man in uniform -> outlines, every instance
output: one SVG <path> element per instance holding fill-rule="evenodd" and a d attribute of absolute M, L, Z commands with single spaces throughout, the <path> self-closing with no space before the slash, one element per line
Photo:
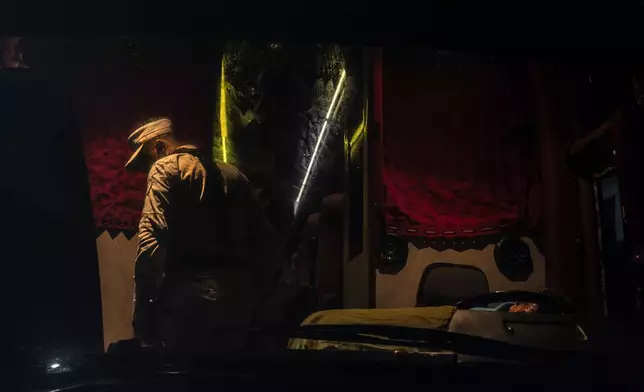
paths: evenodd
<path fill-rule="evenodd" d="M 267 296 L 278 270 L 273 230 L 263 214 L 244 175 L 232 165 L 218 161 L 213 164 L 203 158 L 196 146 L 179 144 L 174 138 L 170 119 L 163 118 L 147 123 L 134 131 L 127 139 L 135 151 L 125 166 L 129 169 L 149 169 L 146 194 L 138 232 L 139 240 L 135 265 L 135 287 L 134 325 L 135 335 L 147 344 L 163 344 L 167 347 L 191 352 L 233 350 L 241 348 L 246 340 L 246 332 L 261 298 Z"/>

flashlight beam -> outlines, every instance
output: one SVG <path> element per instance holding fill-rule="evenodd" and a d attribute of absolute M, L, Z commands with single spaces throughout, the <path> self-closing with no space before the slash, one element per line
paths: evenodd
<path fill-rule="evenodd" d="M 297 197 L 295 203 L 294 214 L 296 213 L 302 196 L 307 184 L 312 168 L 314 165 L 318 155 L 319 149 L 321 142 L 324 138 L 325 132 L 327 128 L 330 114 L 331 114 L 337 99 L 343 83 L 346 76 L 346 72 L 343 68 L 340 79 L 337 86 L 333 97 L 331 103 L 327 112 L 323 126 L 319 134 L 315 147 L 308 166 L 301 186 Z"/>

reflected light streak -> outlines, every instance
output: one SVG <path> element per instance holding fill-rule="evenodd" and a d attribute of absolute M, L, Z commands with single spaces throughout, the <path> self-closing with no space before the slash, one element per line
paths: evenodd
<path fill-rule="evenodd" d="M 365 123 L 364 119 L 363 119 L 356 130 L 350 141 L 350 145 L 353 146 L 358 140 L 362 135 L 363 131 L 364 131 Z"/>
<path fill-rule="evenodd" d="M 364 134 L 364 122 L 360 124 L 360 125 L 349 144 L 350 150 L 350 156 L 352 157 L 355 153 L 357 150 L 357 148 L 362 142 Z"/>
<path fill-rule="evenodd" d="M 321 142 L 324 138 L 325 132 L 329 121 L 329 117 L 333 110 L 340 91 L 346 76 L 346 72 L 343 68 L 340 79 L 328 110 L 324 120 L 323 126 L 320 132 L 310 161 L 297 197 L 295 201 L 294 214 L 296 214 L 302 196 L 307 184 L 311 171 L 311 170 L 314 165 L 318 155 L 319 149 Z"/>
<path fill-rule="evenodd" d="M 221 69 L 220 94 L 220 104 L 219 111 L 220 125 L 220 129 L 222 144 L 222 152 L 223 156 L 222 158 L 223 162 L 228 162 L 226 140 L 228 135 L 227 120 L 227 109 L 225 81 L 225 71 L 224 66 L 225 62 L 225 58 L 226 57 L 222 58 Z"/>
<path fill-rule="evenodd" d="M 349 141 L 350 155 L 352 157 L 357 150 L 357 146 L 362 142 L 365 131 L 367 124 L 367 115 L 368 101 L 366 101 L 365 106 L 362 111 L 362 120 L 351 138 L 352 139 Z"/>

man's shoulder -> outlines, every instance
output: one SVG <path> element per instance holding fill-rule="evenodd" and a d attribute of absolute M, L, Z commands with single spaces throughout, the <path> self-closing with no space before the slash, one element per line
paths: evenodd
<path fill-rule="evenodd" d="M 152 166 L 150 173 L 158 173 L 170 176 L 185 172 L 187 170 L 195 169 L 203 167 L 200 160 L 192 154 L 180 152 L 181 153 L 172 154 L 157 160 Z"/>
<path fill-rule="evenodd" d="M 150 175 L 160 174 L 163 175 L 170 175 L 178 173 L 178 163 L 177 158 L 174 154 L 159 159 L 153 163 L 149 171 Z"/>

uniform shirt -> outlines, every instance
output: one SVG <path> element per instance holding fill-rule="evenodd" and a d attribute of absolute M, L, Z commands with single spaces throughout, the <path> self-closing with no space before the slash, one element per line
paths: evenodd
<path fill-rule="evenodd" d="M 194 146 L 182 146 L 174 153 L 155 162 L 148 175 L 147 189 L 138 232 L 139 239 L 135 266 L 136 304 L 153 302 L 158 294 L 158 290 L 165 275 L 190 271 L 201 272 L 221 267 L 232 268 L 247 268 L 257 276 L 268 277 L 277 270 L 274 234 L 244 175 L 232 165 L 218 161 L 207 171 Z"/>

